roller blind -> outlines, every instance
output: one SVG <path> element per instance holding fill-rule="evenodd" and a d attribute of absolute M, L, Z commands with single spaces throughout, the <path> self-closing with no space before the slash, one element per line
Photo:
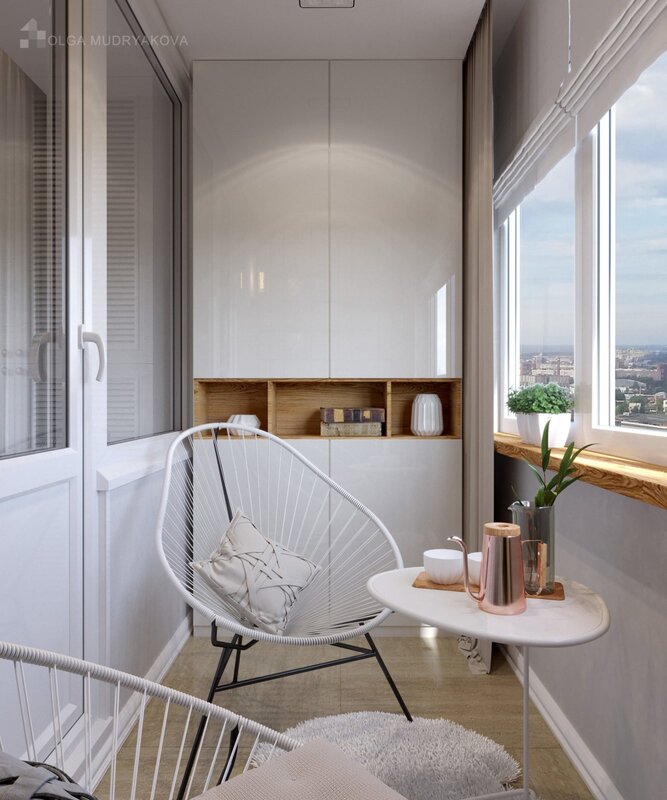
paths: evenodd
<path fill-rule="evenodd" d="M 551 104 L 538 117 L 518 147 L 515 156 L 494 183 L 494 202 L 497 224 L 501 223 L 508 215 L 554 166 L 580 141 L 584 138 L 608 110 L 650 64 L 667 49 L 667 0 L 632 0 L 628 6 L 578 72 L 572 76 Z"/>

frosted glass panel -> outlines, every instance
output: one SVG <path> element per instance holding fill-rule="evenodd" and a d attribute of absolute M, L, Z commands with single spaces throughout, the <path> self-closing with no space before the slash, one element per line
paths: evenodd
<path fill-rule="evenodd" d="M 66 48 L 48 46 L 49 38 L 62 32 L 60 25 L 64 20 L 65 2 L 32 2 L 5 4 L 0 25 L 0 280 L 0 457 L 66 446 L 66 346 L 64 326 L 65 302 L 65 108 Z"/>
<path fill-rule="evenodd" d="M 107 334 L 109 359 L 108 392 L 108 442 L 112 443 L 173 430 L 174 423 L 174 104 L 139 44 L 108 48 L 107 83 Z M 132 30 L 117 4 L 110 0 L 108 7 L 109 35 L 131 36 Z"/>

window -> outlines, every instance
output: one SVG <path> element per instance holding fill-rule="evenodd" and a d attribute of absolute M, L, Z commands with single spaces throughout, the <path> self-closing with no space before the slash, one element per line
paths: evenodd
<path fill-rule="evenodd" d="M 29 14 L 21 3 L 6 11 L 0 31 L 0 155 L 3 179 L 0 185 L 0 458 L 67 446 L 66 274 L 66 140 L 64 127 L 66 118 L 66 48 L 45 46 L 49 36 L 63 34 L 66 22 L 66 2 L 58 0 L 52 3 L 41 1 L 31 4 Z"/>
<path fill-rule="evenodd" d="M 550 172 L 509 216 L 502 233 L 505 268 L 506 333 L 504 351 L 507 366 L 505 372 L 505 390 L 502 394 L 503 405 L 509 388 L 541 383 L 555 383 L 574 390 L 574 254 L 575 230 L 574 154 L 570 153 Z M 508 412 L 501 410 L 500 419 Z"/>
<path fill-rule="evenodd" d="M 107 48 L 107 321 L 109 361 L 108 394 L 108 442 L 113 443 L 174 430 L 177 413 L 178 344 L 177 281 L 179 275 L 178 202 L 180 104 L 152 52 L 133 37 L 142 35 L 127 5 L 108 0 L 108 33 L 132 44 Z"/>
<path fill-rule="evenodd" d="M 665 52 L 637 79 L 571 154 L 561 161 L 512 212 L 497 231 L 497 254 L 499 338 L 497 380 L 499 429 L 515 433 L 515 425 L 505 406 L 508 388 L 541 381 L 559 383 L 575 390 L 575 432 L 578 445 L 593 441 L 598 451 L 657 464 L 667 464 L 667 177 L 667 56 Z M 507 196 L 507 186 L 502 186 L 500 197 Z"/>
<path fill-rule="evenodd" d="M 656 61 L 619 100 L 598 126 L 598 219 L 601 245 L 599 251 L 600 328 L 599 369 L 599 425 L 666 433 L 667 427 L 667 152 L 667 54 Z"/>

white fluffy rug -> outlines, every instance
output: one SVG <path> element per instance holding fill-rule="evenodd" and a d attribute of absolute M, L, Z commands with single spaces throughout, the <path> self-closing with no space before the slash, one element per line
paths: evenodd
<path fill-rule="evenodd" d="M 343 751 L 365 766 L 382 781 L 410 800 L 454 800 L 499 792 L 519 776 L 519 765 L 498 743 L 448 720 L 417 718 L 411 724 L 401 715 L 378 712 L 358 712 L 312 719 L 285 731 L 286 735 L 302 741 L 323 738 L 338 745 Z M 259 764 L 266 759 L 268 749 L 258 749 L 253 760 Z"/>

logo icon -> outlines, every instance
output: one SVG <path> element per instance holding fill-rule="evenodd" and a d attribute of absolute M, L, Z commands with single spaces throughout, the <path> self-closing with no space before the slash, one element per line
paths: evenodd
<path fill-rule="evenodd" d="M 37 48 L 45 48 L 47 39 L 45 30 L 39 28 L 37 20 L 32 17 L 20 30 L 26 34 L 20 37 L 20 49 L 28 49 L 34 41 Z"/>

